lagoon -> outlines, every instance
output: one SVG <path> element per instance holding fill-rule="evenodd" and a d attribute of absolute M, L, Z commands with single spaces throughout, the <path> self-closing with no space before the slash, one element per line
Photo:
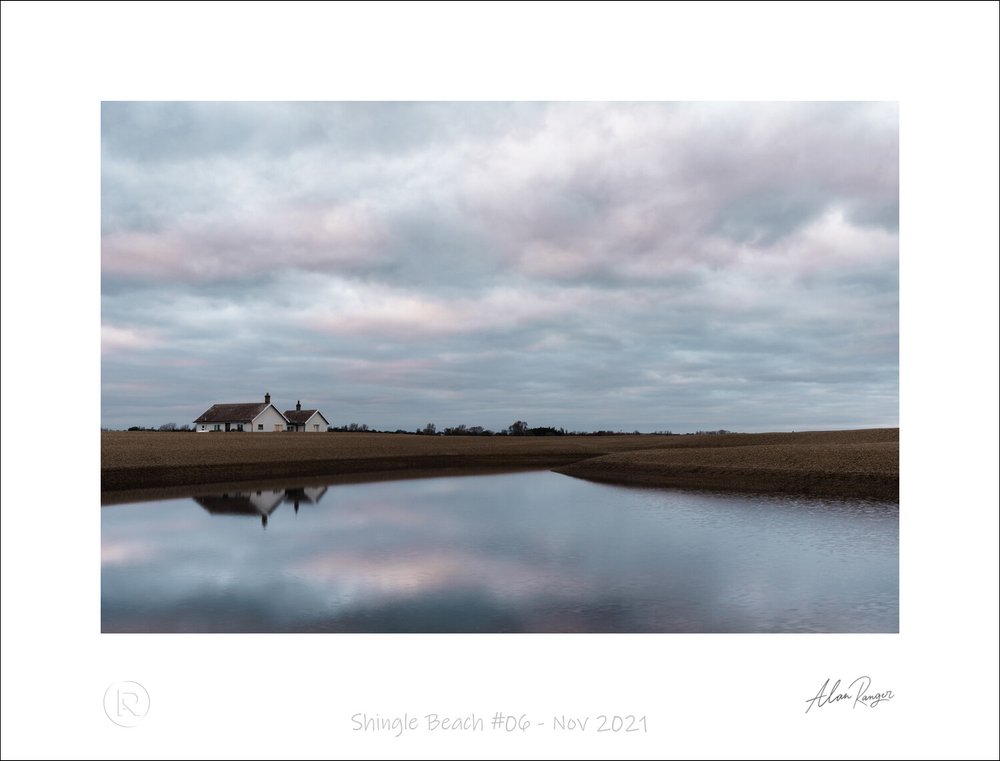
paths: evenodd
<path fill-rule="evenodd" d="M 541 470 L 497 475 L 416 479 L 345 485 L 253 489 L 102 507 L 102 631 L 107 632 L 898 632 L 898 502 L 701 492 L 609 486 Z"/>

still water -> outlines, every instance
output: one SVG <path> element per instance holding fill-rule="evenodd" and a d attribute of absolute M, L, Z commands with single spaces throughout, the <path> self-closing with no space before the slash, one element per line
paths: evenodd
<path fill-rule="evenodd" d="M 102 508 L 102 629 L 109 632 L 898 632 L 898 504 L 874 502 L 705 493 L 599 485 L 546 471 L 227 493 Z"/>

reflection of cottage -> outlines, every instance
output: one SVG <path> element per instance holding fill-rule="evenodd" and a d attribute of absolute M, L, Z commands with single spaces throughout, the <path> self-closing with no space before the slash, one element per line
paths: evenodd
<path fill-rule="evenodd" d="M 264 490 L 231 492 L 193 497 L 194 501 L 213 515 L 230 515 L 260 517 L 263 526 L 267 526 L 269 516 L 283 503 L 293 504 L 296 514 L 301 503 L 317 504 L 326 492 L 328 487 L 324 485 L 284 489 L 270 489 Z"/>
<path fill-rule="evenodd" d="M 285 430 L 290 421 L 271 404 L 269 393 L 264 395 L 264 403 L 215 404 L 194 421 L 197 432 L 227 431 L 264 432 L 276 432 Z"/>
<path fill-rule="evenodd" d="M 301 407 L 301 402 L 297 402 L 295 410 L 285 410 L 284 417 L 288 420 L 287 431 L 306 432 L 315 432 L 326 431 L 329 426 L 329 423 L 319 410 L 303 410 Z"/>
<path fill-rule="evenodd" d="M 220 495 L 199 496 L 193 498 L 197 503 L 213 515 L 237 515 L 260 516 L 262 525 L 266 526 L 269 517 L 281 503 L 286 491 L 279 489 L 265 491 L 224 493 Z"/>
<path fill-rule="evenodd" d="M 305 503 L 314 504 L 318 503 L 327 490 L 327 486 L 314 486 L 310 487 L 291 488 L 285 490 L 284 502 L 293 504 L 295 511 L 297 514 L 301 503 Z"/>

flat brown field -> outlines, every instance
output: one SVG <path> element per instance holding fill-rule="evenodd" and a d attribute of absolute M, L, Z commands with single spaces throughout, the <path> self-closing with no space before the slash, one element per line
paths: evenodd
<path fill-rule="evenodd" d="M 623 484 L 669 486 L 675 487 L 856 497 L 898 500 L 899 441 L 812 444 L 801 443 L 692 448 L 666 448 L 606 455 L 555 468 L 557 472 L 589 479 Z"/>
<path fill-rule="evenodd" d="M 366 480 L 372 478 L 539 468 L 550 468 L 569 475 L 618 483 L 750 491 L 789 492 L 898 499 L 898 429 L 868 429 L 851 431 L 748 434 L 653 436 L 459 437 L 364 433 L 274 434 L 212 434 L 165 432 L 102 432 L 102 502 L 159 496 L 211 484 L 259 483 L 283 479 Z"/>

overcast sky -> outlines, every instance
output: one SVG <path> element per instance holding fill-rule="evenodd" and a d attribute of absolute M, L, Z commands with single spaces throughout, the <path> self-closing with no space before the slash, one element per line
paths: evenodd
<path fill-rule="evenodd" d="M 898 108 L 885 103 L 459 103 L 104 103 L 102 110 L 102 424 L 111 428 L 190 422 L 213 403 L 256 401 L 269 391 L 278 408 L 319 407 L 334 425 L 356 422 L 383 429 L 466 424 L 502 429 L 517 419 L 574 430 L 804 430 L 898 425 Z"/>

